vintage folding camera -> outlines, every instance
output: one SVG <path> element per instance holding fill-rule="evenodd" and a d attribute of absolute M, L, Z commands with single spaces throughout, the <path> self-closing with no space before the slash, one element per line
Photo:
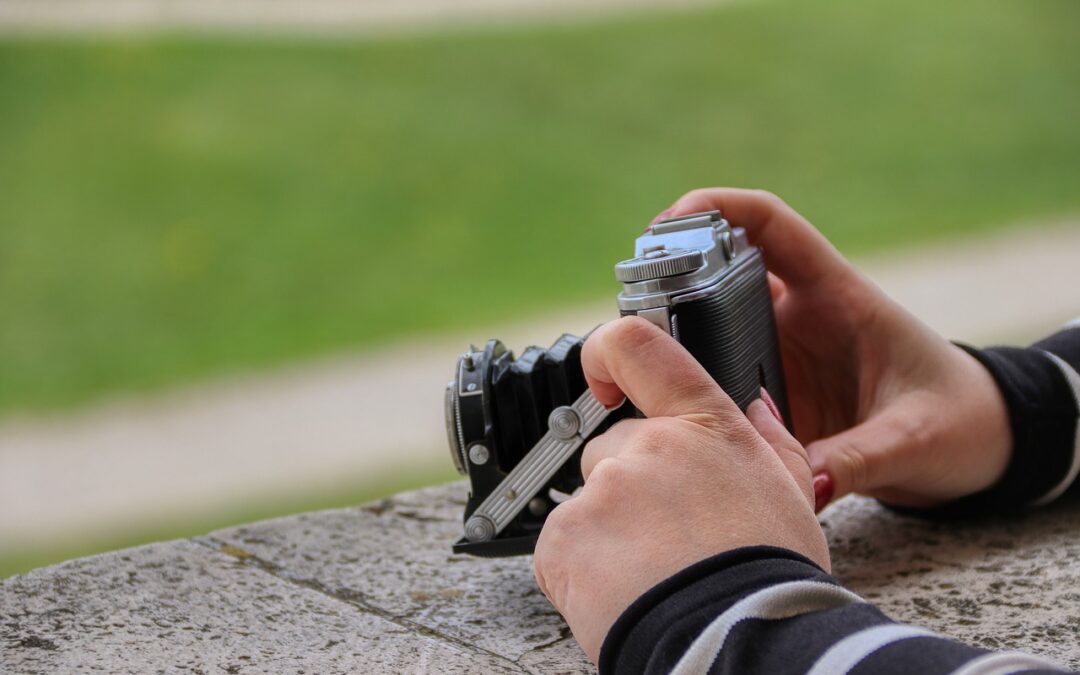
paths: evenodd
<path fill-rule="evenodd" d="M 548 348 L 529 347 L 516 359 L 499 340 L 489 340 L 482 350 L 472 347 L 458 359 L 455 377 L 446 390 L 446 426 L 452 458 L 458 471 L 470 479 L 470 492 L 464 514 L 464 535 L 453 547 L 456 552 L 491 557 L 531 553 L 547 514 L 583 485 L 579 461 L 584 444 L 622 418 L 639 414 L 628 401 L 615 410 L 606 410 L 588 391 L 579 360 L 584 339 L 566 334 Z M 620 315 L 639 315 L 673 336 L 693 355 L 742 410 L 758 397 L 760 387 L 766 388 L 790 425 L 790 416 L 766 269 L 761 251 L 748 243 L 744 229 L 731 226 L 717 210 L 666 220 L 649 227 L 635 242 L 635 257 L 615 264 L 615 277 L 623 286 L 616 300 Z"/>

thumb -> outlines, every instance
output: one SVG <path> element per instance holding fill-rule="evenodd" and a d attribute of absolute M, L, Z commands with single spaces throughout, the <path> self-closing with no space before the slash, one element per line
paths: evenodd
<path fill-rule="evenodd" d="M 809 444 L 807 450 L 816 485 L 828 479 L 821 479 L 822 473 L 831 478 L 832 486 L 831 495 L 825 495 L 818 506 L 818 511 L 829 502 L 851 493 L 871 493 L 905 480 L 910 469 L 904 461 L 902 448 L 907 444 L 910 428 L 904 419 L 894 414 L 883 413 L 845 431 Z"/>
<path fill-rule="evenodd" d="M 582 370 L 593 394 L 606 406 L 617 405 L 626 397 L 647 417 L 694 415 L 709 411 L 721 422 L 729 422 L 741 417 L 740 411 L 703 367 L 685 348 L 668 334 L 641 317 L 627 316 L 609 322 L 594 330 L 584 344 L 581 355 Z"/>

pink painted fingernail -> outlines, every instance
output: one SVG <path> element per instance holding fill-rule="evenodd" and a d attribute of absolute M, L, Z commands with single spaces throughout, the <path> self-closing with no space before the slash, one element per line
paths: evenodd
<path fill-rule="evenodd" d="M 813 485 L 815 497 L 815 512 L 820 512 L 829 502 L 834 494 L 835 486 L 832 477 L 827 473 L 822 472 L 813 476 Z"/>
<path fill-rule="evenodd" d="M 671 215 L 674 210 L 674 206 L 673 206 L 661 212 L 650 222 L 650 226 L 654 225 L 667 218 Z"/>
<path fill-rule="evenodd" d="M 766 389 L 763 386 L 760 390 L 760 396 L 774 416 L 781 424 L 785 424 L 783 418 L 775 402 Z"/>

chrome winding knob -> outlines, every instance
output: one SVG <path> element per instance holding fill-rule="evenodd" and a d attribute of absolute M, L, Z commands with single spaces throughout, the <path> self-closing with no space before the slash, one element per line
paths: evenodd
<path fill-rule="evenodd" d="M 653 279 L 678 275 L 696 271 L 705 265 L 705 256 L 701 250 L 693 249 L 673 249 L 659 248 L 647 252 L 638 257 L 618 263 L 615 267 L 615 275 L 617 280 L 623 283 L 631 283 Z"/>

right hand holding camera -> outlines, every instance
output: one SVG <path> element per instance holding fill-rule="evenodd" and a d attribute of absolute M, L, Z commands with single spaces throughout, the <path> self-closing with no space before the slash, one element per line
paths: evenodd
<path fill-rule="evenodd" d="M 611 626 L 633 601 L 660 582 L 695 563 L 722 552 L 763 544 L 800 553 L 827 571 L 830 566 L 827 542 L 812 510 L 811 475 L 804 450 L 763 400 L 755 400 L 744 414 L 691 354 L 668 334 L 640 317 L 625 317 L 600 326 L 586 341 L 581 362 L 592 393 L 609 409 L 627 398 L 649 419 L 624 419 L 588 443 L 580 460 L 585 483 L 579 495 L 552 510 L 537 541 L 534 560 L 536 576 L 541 589 L 566 620 L 581 646 L 594 664 Z"/>
<path fill-rule="evenodd" d="M 658 218 L 716 209 L 747 230 L 751 243 L 763 247 L 768 268 L 794 425 L 800 442 L 807 446 L 815 476 L 814 485 L 818 510 L 832 500 L 854 491 L 900 506 L 929 507 L 985 489 L 1002 477 L 1011 455 L 1012 439 L 1004 401 L 992 377 L 973 357 L 938 335 L 858 272 L 810 223 L 775 195 L 759 191 L 712 187 L 688 192 Z"/>

